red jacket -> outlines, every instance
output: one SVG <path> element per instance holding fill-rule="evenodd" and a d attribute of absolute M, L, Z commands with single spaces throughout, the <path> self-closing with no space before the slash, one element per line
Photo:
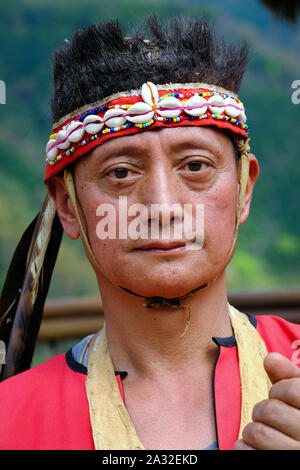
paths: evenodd
<path fill-rule="evenodd" d="M 86 368 L 74 360 L 70 353 L 59 355 L 32 369 L 6 380 L 0 384 L 0 449 L 11 450 L 21 449 L 66 450 L 90 450 L 94 449 L 88 406 L 85 390 Z M 234 337 L 212 338 L 219 347 L 219 351 L 214 367 L 212 391 L 213 395 L 218 446 L 221 450 L 232 449 L 238 435 L 240 419 L 241 399 L 237 349 Z M 293 324 L 274 316 L 262 316 L 254 317 L 250 315 L 250 320 L 266 343 L 268 351 L 277 351 L 292 360 L 296 353 L 294 340 L 300 340 L 300 325 Z M 122 373 L 115 372 L 122 396 Z"/>

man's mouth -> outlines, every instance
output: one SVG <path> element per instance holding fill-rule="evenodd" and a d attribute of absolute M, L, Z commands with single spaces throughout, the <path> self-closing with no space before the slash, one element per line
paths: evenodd
<path fill-rule="evenodd" d="M 146 243 L 134 249 L 136 250 L 133 251 L 142 251 L 150 253 L 168 253 L 185 251 L 186 249 L 186 243 L 183 241 L 175 241 L 177 240 L 169 241 L 171 240 L 162 241 L 156 240 L 158 241 L 154 241 Z"/>

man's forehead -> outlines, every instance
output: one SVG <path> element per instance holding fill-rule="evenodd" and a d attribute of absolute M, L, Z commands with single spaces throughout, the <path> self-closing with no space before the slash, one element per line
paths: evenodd
<path fill-rule="evenodd" d="M 229 136 L 224 132 L 212 127 L 204 126 L 199 128 L 190 127 L 155 129 L 137 134 L 130 135 L 116 138 L 106 142 L 100 146 L 97 147 L 90 153 L 101 159 L 107 158 L 121 154 L 144 155 L 158 148 L 167 151 L 182 151 L 185 149 L 199 149 L 217 153 L 223 151 L 225 143 L 231 144 Z"/>

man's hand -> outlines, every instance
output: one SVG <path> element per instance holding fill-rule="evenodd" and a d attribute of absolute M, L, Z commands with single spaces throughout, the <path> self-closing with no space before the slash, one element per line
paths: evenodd
<path fill-rule="evenodd" d="M 271 353 L 265 358 L 264 365 L 265 369 L 273 385 L 272 386 L 269 393 L 269 398 L 258 403 L 254 406 L 252 416 L 253 422 L 249 423 L 244 429 L 243 434 L 243 439 L 237 441 L 233 450 L 300 450 L 300 369 L 293 363 L 279 353 Z"/>

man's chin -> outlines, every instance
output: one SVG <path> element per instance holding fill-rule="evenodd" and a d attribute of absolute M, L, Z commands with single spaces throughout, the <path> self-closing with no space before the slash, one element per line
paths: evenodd
<path fill-rule="evenodd" d="M 191 284 L 189 283 L 185 284 L 181 282 L 174 282 L 173 286 L 167 285 L 168 286 L 161 284 L 159 287 L 155 286 L 151 286 L 151 283 L 140 285 L 136 284 L 133 286 L 123 285 L 119 285 L 124 291 L 136 296 L 147 299 L 153 299 L 157 298 L 166 299 L 179 299 L 189 295 L 189 294 L 201 289 L 201 287 L 206 287 L 207 283 L 205 280 L 199 280 L 199 283 L 195 284 L 196 283 Z"/>

